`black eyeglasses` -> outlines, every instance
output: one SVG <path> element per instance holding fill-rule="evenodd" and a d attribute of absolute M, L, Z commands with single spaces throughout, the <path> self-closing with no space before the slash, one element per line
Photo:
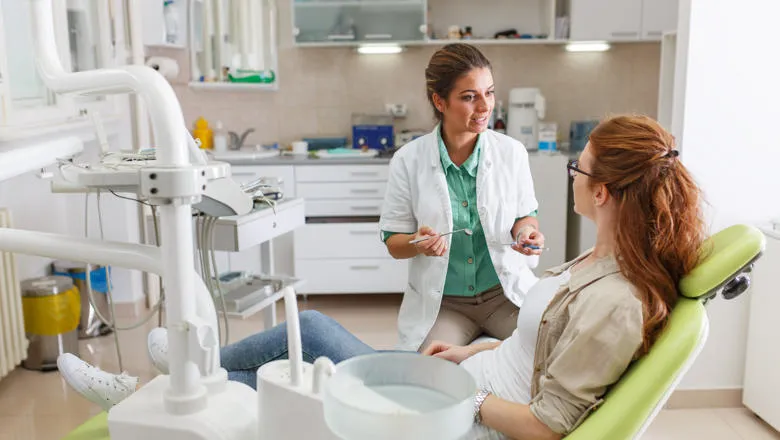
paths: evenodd
<path fill-rule="evenodd" d="M 577 173 L 579 173 L 590 177 L 594 177 L 589 173 L 584 171 L 579 168 L 579 161 L 575 159 L 570 161 L 567 165 L 567 168 L 568 172 L 571 177 L 575 177 Z"/>

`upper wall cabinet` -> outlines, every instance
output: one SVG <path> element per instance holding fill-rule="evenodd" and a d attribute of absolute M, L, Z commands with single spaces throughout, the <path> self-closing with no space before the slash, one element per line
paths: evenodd
<path fill-rule="evenodd" d="M 197 89 L 226 90 L 278 90 L 277 15 L 276 0 L 191 0 L 189 5 L 190 57 L 192 77 L 190 86 Z"/>
<path fill-rule="evenodd" d="M 425 19 L 426 13 L 425 0 L 346 0 L 342 1 L 326 0 L 292 0 L 294 21 L 293 32 L 295 42 L 299 44 L 353 42 L 367 43 L 409 41 L 423 41 L 426 35 Z"/>
<path fill-rule="evenodd" d="M 570 39 L 577 41 L 604 40 L 611 41 L 653 40 L 660 40 L 663 32 L 676 30 L 677 24 L 677 18 L 678 0 L 570 0 L 571 28 Z"/>

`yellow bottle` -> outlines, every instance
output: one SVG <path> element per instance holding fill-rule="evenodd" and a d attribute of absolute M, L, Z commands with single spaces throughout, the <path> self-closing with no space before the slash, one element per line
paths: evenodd
<path fill-rule="evenodd" d="M 213 131 L 209 128 L 208 123 L 203 117 L 199 117 L 195 123 L 195 128 L 193 131 L 193 138 L 200 140 L 200 148 L 205 149 L 213 149 Z"/>

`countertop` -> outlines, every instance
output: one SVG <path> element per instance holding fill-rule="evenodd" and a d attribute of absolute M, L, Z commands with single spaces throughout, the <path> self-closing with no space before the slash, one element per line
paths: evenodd
<path fill-rule="evenodd" d="M 236 154 L 234 158 L 229 155 L 221 155 L 214 159 L 236 166 L 255 166 L 310 165 L 384 165 L 389 164 L 391 157 L 386 156 L 369 158 L 354 157 L 332 158 L 323 159 L 300 155 L 275 155 L 269 157 L 267 152 L 260 154 L 256 157 L 252 157 L 252 152 L 246 152 L 242 154 Z M 557 151 L 552 153 L 548 152 L 533 151 L 528 154 L 532 156 L 566 156 L 570 158 L 576 158 L 580 152 Z"/>
<path fill-rule="evenodd" d="M 246 157 L 237 158 L 221 157 L 217 160 L 225 162 L 235 166 L 256 166 L 307 165 L 384 165 L 389 164 L 391 157 L 385 157 L 363 158 L 358 157 L 330 158 L 326 159 L 312 158 L 308 156 L 290 156 L 275 156 L 271 157 L 254 159 Z"/>

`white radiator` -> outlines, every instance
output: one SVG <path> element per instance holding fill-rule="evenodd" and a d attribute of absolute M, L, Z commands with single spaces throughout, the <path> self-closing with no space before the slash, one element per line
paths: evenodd
<path fill-rule="evenodd" d="M 20 287 L 14 254 L 0 251 L 0 380 L 7 375 L 26 358 L 28 342 L 25 335 Z M 7 228 L 13 227 L 11 213 L 6 209 L 0 209 L 0 227 Z"/>

